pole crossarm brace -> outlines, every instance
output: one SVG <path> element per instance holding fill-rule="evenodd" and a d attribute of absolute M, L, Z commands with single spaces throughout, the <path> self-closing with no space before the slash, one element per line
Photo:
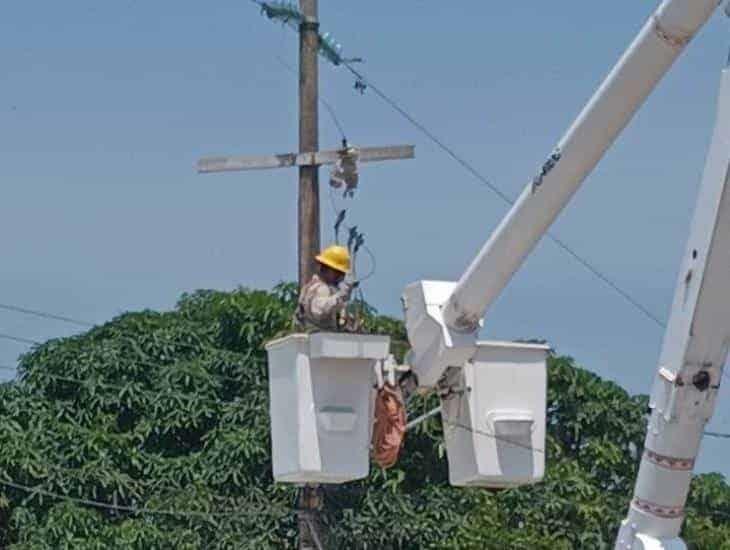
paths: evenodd
<path fill-rule="evenodd" d="M 209 157 L 199 160 L 197 164 L 198 174 L 281 168 L 297 166 L 315 166 L 335 164 L 342 156 L 344 150 L 328 150 L 309 153 L 293 153 L 257 156 L 217 157 Z M 415 155 L 415 147 L 411 145 L 394 145 L 396 146 L 373 147 L 358 148 L 358 162 L 374 162 L 398 159 L 413 159 Z"/>

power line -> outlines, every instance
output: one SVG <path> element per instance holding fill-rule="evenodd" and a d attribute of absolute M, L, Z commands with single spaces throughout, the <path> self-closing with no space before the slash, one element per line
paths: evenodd
<path fill-rule="evenodd" d="M 705 434 L 703 435 L 715 438 L 730 439 L 730 433 L 726 433 L 714 432 L 707 431 L 703 433 Z"/>
<path fill-rule="evenodd" d="M 546 450 L 533 447 L 493 433 L 486 432 L 450 419 L 444 415 L 442 406 L 439 406 L 413 420 L 407 423 L 406 430 L 411 429 L 421 423 L 430 418 L 441 414 L 442 424 L 466 430 L 472 433 L 483 436 L 512 445 L 513 446 L 544 454 Z"/>
<path fill-rule="evenodd" d="M 464 424 L 446 419 L 442 418 L 442 422 L 446 425 L 462 429 L 478 435 L 487 437 L 510 445 L 516 447 L 546 455 L 545 449 L 537 448 L 530 445 L 521 443 L 512 439 L 501 436 L 474 428 Z"/>
<path fill-rule="evenodd" d="M 3 339 L 20 343 L 34 345 L 41 345 L 41 343 L 37 341 L 25 338 L 15 336 L 3 333 L 0 333 L 0 339 Z"/>
<path fill-rule="evenodd" d="M 193 517 L 205 519 L 209 518 L 239 516 L 250 514 L 245 509 L 229 510 L 217 512 L 206 512 L 187 510 L 179 510 L 163 509 L 118 505 L 87 499 L 69 496 L 56 493 L 37 487 L 31 487 L 11 481 L 0 479 L 0 485 L 1 485 L 28 493 L 41 495 L 56 499 L 92 507 L 116 511 L 140 514 L 150 514 L 183 517 Z M 259 509 L 258 513 L 263 515 Z"/>
<path fill-rule="evenodd" d="M 82 321 L 72 318 L 37 310 L 29 309 L 9 304 L 0 303 L 0 309 L 18 313 L 21 313 L 47 319 L 56 320 L 85 327 L 94 327 L 93 323 Z"/>
<path fill-rule="evenodd" d="M 349 63 L 342 64 L 359 80 L 363 82 L 379 96 L 383 100 L 433 142 L 444 151 L 454 160 L 468 171 L 501 198 L 505 202 L 509 205 L 514 204 L 514 200 L 495 185 L 485 176 L 480 173 L 477 169 L 442 141 L 426 127 L 411 115 L 394 100 L 389 97 L 378 87 L 362 73 L 357 70 Z"/>
<path fill-rule="evenodd" d="M 72 468 L 61 466 L 56 464 L 40 463 L 23 463 L 26 471 L 32 468 L 50 470 L 68 476 L 81 477 L 83 478 L 90 473 L 86 467 L 82 468 Z M 185 489 L 178 486 L 162 484 L 161 481 L 168 481 L 163 478 L 157 478 L 153 479 L 147 478 L 136 478 L 129 475 L 129 480 L 146 489 L 152 489 L 163 490 L 169 492 L 181 492 Z M 214 494 L 209 495 L 217 501 L 229 500 L 232 498 Z"/>
<path fill-rule="evenodd" d="M 485 176 L 475 167 L 440 139 L 423 124 L 405 110 L 401 105 L 386 94 L 367 77 L 363 73 L 352 67 L 351 63 L 343 62 L 344 66 L 362 83 L 384 101 L 454 160 L 494 193 L 509 206 L 514 205 L 515 201 Z M 615 292 L 647 318 L 662 328 L 666 328 L 666 323 L 644 306 L 588 260 L 584 258 L 558 237 L 547 231 L 546 236 L 565 252 L 578 262 L 601 281 Z"/>
<path fill-rule="evenodd" d="M 626 291 L 624 290 L 584 258 L 579 255 L 562 240 L 551 233 L 546 234 L 552 242 L 572 257 L 594 275 L 621 296 L 630 304 L 660 327 L 666 329 L 666 322 L 660 319 Z"/>
<path fill-rule="evenodd" d="M 407 429 L 411 429 L 422 422 L 434 416 L 442 413 L 442 423 L 448 425 L 458 428 L 463 429 L 475 434 L 491 438 L 514 446 L 544 454 L 546 450 L 523 444 L 508 438 L 474 428 L 456 421 L 453 421 L 443 416 L 442 406 L 440 406 L 420 416 L 407 424 Z M 725 433 L 705 431 L 704 435 L 710 437 L 730 439 L 730 433 Z"/>

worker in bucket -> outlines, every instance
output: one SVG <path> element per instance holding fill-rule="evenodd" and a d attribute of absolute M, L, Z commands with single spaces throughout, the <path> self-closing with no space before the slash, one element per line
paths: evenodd
<path fill-rule="evenodd" d="M 351 273 L 351 264 L 349 250 L 345 247 L 332 244 L 315 257 L 318 265 L 318 273 L 301 289 L 296 314 L 296 321 L 300 328 L 312 330 L 340 330 L 348 325 L 345 310 L 350 299 L 352 292 L 358 285 Z"/>

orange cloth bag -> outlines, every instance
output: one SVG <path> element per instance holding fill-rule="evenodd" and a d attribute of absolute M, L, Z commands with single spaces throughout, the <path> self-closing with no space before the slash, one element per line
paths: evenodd
<path fill-rule="evenodd" d="M 378 391 L 375 404 L 375 421 L 372 438 L 372 458 L 380 467 L 386 469 L 392 467 L 397 461 L 405 439 L 407 419 L 405 405 L 401 391 L 399 387 L 394 387 L 386 383 Z"/>

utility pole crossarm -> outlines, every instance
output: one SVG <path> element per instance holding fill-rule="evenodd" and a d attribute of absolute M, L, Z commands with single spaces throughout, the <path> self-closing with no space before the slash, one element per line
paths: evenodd
<path fill-rule="evenodd" d="M 207 157 L 198 161 L 197 166 L 198 174 L 269 169 L 299 166 L 315 166 L 335 164 L 342 155 L 342 150 L 327 150 L 317 152 L 297 154 L 293 153 L 256 156 L 218 157 Z M 393 145 L 393 146 L 357 148 L 359 162 L 374 162 L 390 160 L 411 159 L 415 158 L 415 149 L 413 145 Z"/>

